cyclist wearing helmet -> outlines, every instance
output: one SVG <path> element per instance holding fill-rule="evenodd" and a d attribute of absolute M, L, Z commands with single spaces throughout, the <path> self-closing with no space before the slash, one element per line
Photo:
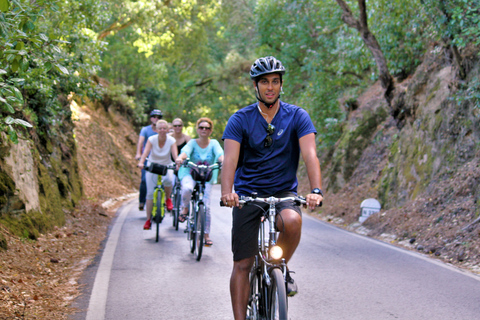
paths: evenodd
<path fill-rule="evenodd" d="M 163 113 L 158 109 L 153 109 L 150 114 L 150 120 L 151 124 L 144 127 L 141 130 L 137 144 L 137 150 L 135 158 L 136 160 L 140 159 L 143 152 L 146 144 L 149 137 L 158 134 L 155 130 L 155 125 L 158 120 L 163 118 Z M 140 192 L 139 197 L 139 210 L 143 210 L 145 205 L 147 192 L 146 181 L 146 172 L 143 168 L 141 171 L 141 181 L 139 189 Z"/>
<path fill-rule="evenodd" d="M 232 236 L 232 247 L 234 263 L 230 283 L 232 305 L 235 319 L 245 319 L 249 292 L 249 274 L 258 246 L 258 229 L 262 210 L 255 206 L 247 206 L 239 208 L 239 195 L 250 196 L 254 191 L 261 197 L 284 197 L 296 194 L 298 184 L 296 175 L 300 154 L 305 162 L 312 192 L 306 196 L 308 207 L 313 210 L 322 200 L 320 164 L 316 152 L 315 136 L 316 131 L 308 114 L 304 109 L 284 102 L 279 99 L 281 94 L 285 69 L 281 62 L 272 56 L 257 59 L 251 67 L 250 75 L 258 102 L 239 110 L 230 117 L 223 135 L 224 145 L 224 160 L 221 174 L 222 190 L 221 200 L 233 209 Z M 279 231 L 278 244 L 283 248 L 285 258 L 288 263 L 300 241 L 302 220 L 301 210 L 292 203 L 277 205 L 278 212 L 276 224 Z M 299 291 L 288 271 L 287 278 L 287 294 L 292 297 Z"/>

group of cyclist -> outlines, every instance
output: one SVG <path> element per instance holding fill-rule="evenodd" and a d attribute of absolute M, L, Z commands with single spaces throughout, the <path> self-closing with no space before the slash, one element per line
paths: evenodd
<path fill-rule="evenodd" d="M 144 225 L 145 230 L 150 230 L 153 205 L 153 197 L 154 189 L 157 184 L 158 175 L 144 170 L 145 166 L 150 162 L 165 165 L 177 164 L 178 172 L 177 176 L 182 187 L 182 212 L 179 218 L 179 222 L 184 222 L 188 214 L 189 203 L 195 184 L 188 168 L 181 166 L 186 158 L 197 164 L 210 164 L 223 161 L 223 150 L 217 140 L 210 138 L 213 128 L 213 123 L 211 119 L 204 117 L 197 120 L 196 125 L 198 138 L 194 139 L 183 132 L 183 122 L 179 117 L 172 121 L 172 132 L 168 134 L 169 128 L 168 122 L 162 119 L 163 115 L 160 110 L 156 109 L 150 113 L 152 125 L 142 128 L 138 142 L 137 151 L 138 167 L 142 169 L 142 181 L 140 187 L 139 209 L 142 210 L 145 202 L 147 219 Z M 210 247 L 214 243 L 210 238 L 210 226 L 211 222 L 210 207 L 210 196 L 212 184 L 216 182 L 218 172 L 213 175 L 211 180 L 207 182 L 204 197 L 204 201 L 206 205 L 206 218 L 205 245 Z M 165 204 L 168 211 L 173 210 L 173 204 L 171 197 L 175 176 L 173 170 L 168 170 L 162 181 L 165 191 L 166 200 Z M 146 190 L 143 195 L 142 190 L 144 182 Z M 146 138 L 148 133 L 152 134 Z"/>
<path fill-rule="evenodd" d="M 179 166 L 187 157 L 193 161 L 211 164 L 217 161 L 223 162 L 221 174 L 221 201 L 229 207 L 233 207 L 232 234 L 233 269 L 230 280 L 230 289 L 234 318 L 244 320 L 246 316 L 249 292 L 249 274 L 258 246 L 258 229 L 263 208 L 252 206 L 239 207 L 239 196 L 249 196 L 253 193 L 257 193 L 259 197 L 285 197 L 296 194 L 298 183 L 296 176 L 300 154 L 304 160 L 312 192 L 305 196 L 308 208 L 313 209 L 320 204 L 323 199 L 320 164 L 317 156 L 315 137 L 317 132 L 307 112 L 299 107 L 279 100 L 282 91 L 285 69 L 282 63 L 273 56 L 258 58 L 251 67 L 250 74 L 257 102 L 239 110 L 230 117 L 222 137 L 224 143 L 225 153 L 216 139 L 210 139 L 214 123 L 209 118 L 200 118 L 196 123 L 198 138 L 189 140 L 182 135 L 181 130 L 175 132 L 175 123 L 182 124 L 180 118 L 172 121 L 174 132 L 171 137 L 176 139 L 176 146 L 186 144 L 170 151 Z M 288 262 L 296 250 L 301 237 L 302 215 L 301 210 L 292 203 L 282 202 L 277 207 L 276 226 L 280 233 L 277 244 L 284 249 L 284 256 Z M 182 197 L 184 205 L 180 221 L 184 221 L 189 209 L 187 205 L 194 183 L 187 169 L 178 175 L 182 182 Z M 286 278 L 287 282 L 287 294 L 292 297 L 299 291 L 288 270 Z M 148 138 L 150 144 L 157 143 L 160 148 L 168 148 L 168 138 L 160 136 L 155 140 Z M 217 180 L 215 176 L 208 185 L 206 197 L 210 202 L 211 184 Z M 140 161 L 139 166 L 143 164 L 148 150 L 148 142 Z M 152 127 L 156 116 L 159 110 L 154 110 L 151 115 Z M 209 202 L 207 202 L 208 222 L 210 221 Z M 149 207 L 149 194 L 147 190 L 147 211 Z M 206 240 L 210 240 L 208 223 Z M 143 140 L 141 131 L 139 143 Z M 147 189 L 150 185 L 147 178 Z"/>

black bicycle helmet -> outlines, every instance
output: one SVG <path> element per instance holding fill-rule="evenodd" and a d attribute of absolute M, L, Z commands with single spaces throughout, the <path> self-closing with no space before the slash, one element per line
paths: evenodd
<path fill-rule="evenodd" d="M 150 116 L 150 117 L 155 116 L 159 116 L 161 119 L 163 116 L 163 112 L 162 114 L 161 110 L 157 109 L 155 109 L 151 111 Z"/>
<path fill-rule="evenodd" d="M 266 74 L 277 73 L 284 75 L 285 73 L 285 69 L 281 62 L 272 56 L 268 56 L 257 59 L 251 67 L 250 74 L 251 79 L 255 79 L 262 75 Z"/>

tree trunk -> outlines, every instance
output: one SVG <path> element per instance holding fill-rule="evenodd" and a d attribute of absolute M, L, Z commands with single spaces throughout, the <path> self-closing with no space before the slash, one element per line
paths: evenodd
<path fill-rule="evenodd" d="M 371 32 L 368 27 L 368 20 L 366 12 L 366 7 L 365 0 L 358 0 L 360 15 L 358 20 L 353 15 L 347 3 L 343 0 L 336 0 L 339 5 L 343 10 L 342 19 L 348 26 L 354 28 L 359 32 L 361 37 L 371 52 L 375 60 L 379 73 L 379 77 L 381 84 L 385 91 L 384 94 L 389 106 L 393 97 L 393 91 L 394 87 L 393 78 L 389 72 L 384 54 L 375 36 Z"/>

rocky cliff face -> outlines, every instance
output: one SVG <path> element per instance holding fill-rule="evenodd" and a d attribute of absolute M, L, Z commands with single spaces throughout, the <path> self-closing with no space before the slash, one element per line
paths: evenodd
<path fill-rule="evenodd" d="M 373 86 L 358 99 L 359 108 L 350 114 L 342 136 L 328 158 L 323 158 L 324 186 L 327 191 L 325 206 L 320 215 L 326 219 L 374 236 L 387 236 L 395 242 L 403 243 L 453 262 L 474 265 L 480 258 L 480 227 L 478 223 L 479 207 L 478 203 L 480 174 L 479 159 L 480 113 L 478 107 L 478 100 L 470 99 L 471 92 L 467 90 L 478 79 L 479 63 L 475 53 L 465 59 L 469 72 L 466 81 L 459 81 L 454 68 L 443 51 L 433 48 L 415 74 L 397 85 L 391 109 L 382 98 L 382 91 L 379 85 Z M 383 209 L 369 218 L 361 225 L 357 222 L 360 214 L 360 203 L 367 198 L 377 198 Z"/>
<path fill-rule="evenodd" d="M 42 232 L 50 229 L 55 225 L 62 225 L 65 221 L 65 213 L 75 206 L 82 195 L 82 189 L 77 162 L 77 151 L 73 135 L 73 124 L 71 119 L 67 118 L 51 127 L 49 133 L 40 133 L 33 129 L 24 135 L 18 144 L 11 143 L 3 133 L 0 138 L 1 142 L 0 155 L 0 222 L 17 235 L 34 239 Z"/>
<path fill-rule="evenodd" d="M 18 144 L 11 143 L 4 134 L 0 138 L 0 223 L 16 235 L 33 239 L 37 238 L 39 234 L 50 230 L 55 226 L 62 226 L 65 222 L 65 215 L 72 211 L 83 196 L 93 202 L 102 201 L 124 194 L 135 192 L 139 181 L 140 170 L 136 170 L 134 156 L 138 134 L 129 122 L 114 110 L 107 112 L 100 106 L 78 106 L 73 100 L 67 107 L 73 112 L 49 130 L 55 134 L 38 133 L 34 128 L 25 134 Z"/>

